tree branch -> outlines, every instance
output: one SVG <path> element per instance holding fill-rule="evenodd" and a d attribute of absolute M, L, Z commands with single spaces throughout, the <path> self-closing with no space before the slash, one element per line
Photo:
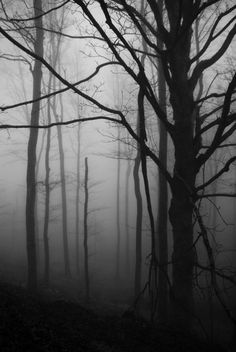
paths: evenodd
<path fill-rule="evenodd" d="M 234 6 L 218 16 L 216 20 L 204 45 L 200 51 L 190 60 L 190 64 L 191 64 L 196 61 L 203 55 L 214 40 L 235 20 L 235 17 L 234 17 L 229 21 L 227 23 L 214 37 L 214 33 L 218 25 L 222 18 L 226 16 L 236 9 L 236 5 Z"/>
<path fill-rule="evenodd" d="M 36 101 L 38 101 L 50 98 L 58 94 L 64 93 L 65 92 L 71 89 L 70 87 L 65 87 L 67 88 L 60 89 L 58 90 L 40 97 L 34 100 L 30 100 L 7 106 L 0 106 L 0 110 L 3 112 L 7 110 L 22 106 L 34 103 Z M 75 87 L 83 83 L 88 81 L 92 78 L 104 67 L 110 65 L 120 65 L 120 63 L 116 61 L 112 61 L 108 62 L 98 65 L 93 73 L 87 77 L 77 82 L 72 84 Z"/>
<path fill-rule="evenodd" d="M 218 172 L 206 182 L 201 185 L 197 187 L 196 188 L 197 193 L 200 190 L 204 189 L 220 177 L 223 173 L 228 172 L 231 165 L 236 159 L 236 157 L 233 157 L 229 159 L 221 170 Z"/>
<path fill-rule="evenodd" d="M 93 117 L 89 117 L 77 119 L 70 120 L 66 121 L 54 122 L 49 124 L 37 125 L 33 125 L 29 124 L 23 125 L 1 124 L 0 125 L 0 129 L 26 129 L 30 128 L 37 129 L 46 129 L 51 128 L 57 126 L 65 126 L 77 123 L 89 121 L 101 120 L 105 120 L 116 123 L 123 124 L 121 120 L 109 117 L 103 116 L 97 116 Z"/>
<path fill-rule="evenodd" d="M 9 19 L 6 21 L 13 22 L 26 22 L 35 20 L 40 18 L 54 11 L 59 9 L 64 6 L 68 3 L 70 2 L 70 0 L 66 0 L 65 2 L 56 7 L 52 8 L 47 11 L 42 13 L 42 14 L 35 17 L 25 18 L 18 18 L 20 19 L 14 18 Z"/>
<path fill-rule="evenodd" d="M 197 64 L 193 71 L 192 75 L 190 79 L 190 84 L 192 88 L 193 89 L 196 85 L 198 81 L 204 70 L 211 66 L 215 63 L 221 58 L 228 48 L 232 41 L 236 33 L 236 24 L 235 24 L 228 34 L 222 45 L 214 55 L 212 55 L 210 59 L 203 60 Z"/>

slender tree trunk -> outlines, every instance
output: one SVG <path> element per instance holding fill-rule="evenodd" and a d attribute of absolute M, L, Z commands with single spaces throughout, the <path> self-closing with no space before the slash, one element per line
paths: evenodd
<path fill-rule="evenodd" d="M 30 132 L 28 144 L 27 179 L 26 211 L 26 236 L 27 248 L 28 270 L 28 288 L 31 290 L 37 290 L 37 264 L 36 251 L 35 228 L 35 209 L 36 187 L 36 177 L 35 173 L 36 163 L 36 153 L 38 134 L 38 129 L 30 129 Z M 34 47 L 35 53 L 41 57 L 43 57 L 43 31 L 39 28 L 42 28 L 42 17 L 38 17 L 42 12 L 42 4 L 41 0 L 34 0 L 34 7 L 35 27 L 36 35 Z M 42 66 L 40 61 L 35 60 L 33 72 L 33 100 L 39 97 L 41 94 Z M 40 112 L 40 101 L 35 101 L 32 106 L 31 117 L 31 125 L 38 125 Z"/>
<path fill-rule="evenodd" d="M 135 297 L 138 297 L 141 291 L 141 274 L 142 252 L 142 221 L 143 213 L 142 196 L 140 186 L 140 181 L 139 172 L 141 160 L 140 146 L 137 142 L 137 154 L 135 160 L 133 172 L 134 184 L 134 188 L 136 200 L 136 239 L 135 262 L 135 274 L 134 293 Z"/>
<path fill-rule="evenodd" d="M 87 303 L 90 299 L 90 288 L 89 273 L 88 254 L 88 200 L 89 196 L 88 191 L 88 159 L 86 156 L 85 161 L 85 177 L 84 188 L 85 192 L 84 211 L 84 262 L 85 282 L 85 294 Z"/>
<path fill-rule="evenodd" d="M 135 297 L 138 297 L 141 291 L 141 285 L 142 275 L 141 271 L 142 257 L 142 223 L 143 211 L 141 190 L 140 186 L 139 171 L 142 156 L 141 153 L 142 151 L 140 143 L 137 143 L 137 153 L 134 166 L 133 172 L 135 193 L 137 209 L 136 218 L 136 251 L 135 274 L 135 282 L 134 289 Z M 140 85 L 138 96 L 138 103 L 137 126 L 137 134 L 143 141 L 146 139 L 145 130 L 144 107 L 144 96 L 143 91 Z M 144 11 L 145 7 L 144 0 L 141 0 L 141 14 L 144 15 Z M 141 63 L 144 68 L 146 54 L 144 53 L 141 57 Z M 145 42 L 143 39 L 142 43 L 144 51 L 146 50 Z M 146 30 L 143 28 L 144 32 Z"/>
<path fill-rule="evenodd" d="M 76 244 L 75 242 L 76 248 L 76 269 L 78 276 L 79 274 L 79 201 L 80 195 L 79 197 L 80 189 L 80 143 L 80 132 L 81 126 L 79 123 L 77 133 L 77 173 L 76 182 L 77 180 L 76 187 L 76 201 L 75 199 L 76 205 L 75 203 L 76 211 L 76 222 L 75 226 Z"/>
<path fill-rule="evenodd" d="M 46 286 L 50 285 L 49 284 L 50 270 L 50 256 L 49 247 L 48 230 L 49 226 L 50 204 L 50 155 L 51 133 L 51 129 L 48 129 L 47 132 L 46 148 L 45 159 L 45 174 L 46 172 L 45 179 L 45 201 L 44 224 L 43 234 L 44 246 L 44 281 Z M 51 121 L 51 114 L 50 103 L 49 101 L 47 107 L 47 112 L 48 122 L 50 125 Z M 49 83 L 49 89 L 48 89 L 50 92 L 51 86 L 52 74 L 51 76 L 50 74 Z"/>
<path fill-rule="evenodd" d="M 60 169 L 61 187 L 62 209 L 62 222 L 63 240 L 64 262 L 65 272 L 65 276 L 69 278 L 70 276 L 71 278 L 70 263 L 69 253 L 68 242 L 68 235 L 67 214 L 67 205 L 66 190 L 65 169 L 65 163 L 64 152 L 63 139 L 62 135 L 61 126 L 57 126 L 58 140 L 59 153 L 60 163 Z M 59 99 L 61 112 L 61 122 L 63 118 L 63 107 L 62 98 L 60 95 Z M 59 116 L 55 110 L 55 118 L 56 122 L 60 122 Z"/>
<path fill-rule="evenodd" d="M 117 186 L 116 191 L 117 189 L 116 200 L 116 216 L 117 234 L 117 238 L 116 257 L 116 278 L 120 278 L 120 239 L 121 235 L 120 226 L 120 167 L 121 163 L 120 156 L 120 127 L 118 126 L 118 143 L 117 162 Z"/>
<path fill-rule="evenodd" d="M 64 153 L 63 138 L 61 128 L 61 126 L 57 126 L 58 143 L 59 153 L 60 174 L 61 188 L 62 210 L 62 225 L 63 247 L 65 275 L 65 276 L 69 278 L 71 277 L 70 265 L 69 254 L 68 241 L 67 218 L 67 206 L 66 191 L 65 168 Z M 58 66 L 60 72 L 60 49 L 62 42 L 61 36 L 58 38 L 53 32 L 50 35 L 51 57 L 50 58 L 52 67 Z M 51 106 L 56 123 L 63 120 L 64 112 L 63 104 L 61 95 L 59 95 L 59 107 L 60 113 L 58 113 L 56 102 L 56 96 L 54 96 L 52 106 Z M 54 92 L 56 89 L 56 78 L 52 75 L 49 82 L 49 90 L 51 87 L 51 81 Z M 58 22 L 58 24 L 62 29 L 64 20 L 64 11 L 62 15 L 61 23 Z M 50 20 L 52 20 L 51 13 L 50 15 Z"/>
<path fill-rule="evenodd" d="M 39 266 L 40 264 L 40 234 L 39 227 L 38 208 L 38 192 L 36 187 L 35 209 L 35 232 L 36 248 L 36 252 L 37 262 Z M 38 178 L 40 163 L 44 147 L 44 145 L 45 137 L 47 132 L 48 131 L 44 130 L 38 155 L 36 163 L 36 172 L 35 170 L 36 180 L 38 179 Z"/>
<path fill-rule="evenodd" d="M 157 310 L 158 320 L 162 322 L 166 322 L 168 313 L 168 285 L 167 278 L 168 246 L 167 222 L 168 210 L 168 191 L 166 177 L 159 171 L 158 186 L 158 208 L 157 231 L 158 261 L 159 259 L 158 278 L 158 293 Z M 158 61 L 158 91 L 159 105 L 166 114 L 166 86 L 163 68 L 160 59 Z M 163 166 L 167 169 L 167 131 L 160 120 L 159 127 L 159 158 Z M 159 5 L 160 13 L 163 13 L 163 0 L 159 0 Z M 159 48 L 163 49 L 163 43 L 158 39 Z"/>
<path fill-rule="evenodd" d="M 127 161 L 127 165 L 125 181 L 125 219 L 126 239 L 126 266 L 127 274 L 131 273 L 130 272 L 130 238 L 129 219 L 129 180 L 131 172 L 132 164 L 131 166 L 131 161 L 129 158 Z"/>

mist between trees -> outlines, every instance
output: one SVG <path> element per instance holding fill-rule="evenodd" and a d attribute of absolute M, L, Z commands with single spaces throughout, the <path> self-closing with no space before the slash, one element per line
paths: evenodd
<path fill-rule="evenodd" d="M 1 186 L 2 190 L 1 211 L 1 274 L 3 278 L 20 282 L 34 292 L 41 288 L 57 287 L 74 299 L 85 299 L 86 303 L 115 304 L 128 308 L 147 319 L 175 325 L 179 328 L 196 330 L 210 338 L 219 338 L 229 342 L 235 333 L 236 316 L 235 287 L 236 280 L 235 237 L 236 202 L 235 151 L 236 108 L 235 101 L 236 78 L 235 25 L 236 7 L 234 1 L 206 0 L 175 0 L 51 1 L 19 1 L 1 1 L 0 31 L 1 35 Z"/>

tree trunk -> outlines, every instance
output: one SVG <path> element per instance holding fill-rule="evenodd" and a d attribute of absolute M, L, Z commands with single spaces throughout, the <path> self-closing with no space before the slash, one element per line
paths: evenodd
<path fill-rule="evenodd" d="M 159 263 L 158 274 L 158 291 L 157 312 L 158 320 L 166 323 L 168 315 L 168 286 L 167 277 L 168 247 L 167 226 L 168 206 L 168 191 L 166 177 L 159 171 L 158 186 L 158 208 L 157 231 L 157 244 L 158 248 L 157 250 Z M 167 114 L 166 103 L 166 83 L 163 69 L 160 58 L 158 61 L 158 98 L 161 109 Z M 161 121 L 159 123 L 159 158 L 163 166 L 167 169 L 167 132 Z M 159 0 L 159 5 L 160 13 L 163 13 L 163 0 Z M 163 49 L 163 43 L 158 39 L 158 44 L 161 49 Z"/>
<path fill-rule="evenodd" d="M 173 243 L 172 272 L 173 286 L 171 291 L 172 303 L 172 312 L 175 324 L 182 329 L 191 329 L 192 325 L 194 311 L 193 300 L 193 271 L 195 256 L 193 245 L 193 201 L 191 197 L 194 190 L 196 175 L 197 171 L 195 163 L 195 155 L 193 133 L 194 125 L 196 114 L 193 96 L 193 89 L 189 83 L 189 60 L 191 47 L 192 31 L 191 26 L 186 26 L 186 29 L 176 41 L 176 34 L 179 28 L 179 21 L 187 21 L 193 16 L 194 6 L 192 1 L 184 1 L 183 4 L 178 2 L 168 1 L 165 2 L 170 25 L 170 39 L 167 45 L 167 51 L 171 49 L 171 54 L 168 58 L 171 76 L 171 82 L 169 85 L 170 97 L 170 101 L 173 113 L 174 126 L 172 136 L 175 149 L 175 160 L 172 184 L 172 197 L 169 212 L 169 216 L 173 231 Z"/>
<path fill-rule="evenodd" d="M 180 115 L 176 113 L 175 118 L 175 126 L 176 130 L 175 139 L 175 162 L 173 179 L 172 196 L 171 205 L 169 211 L 170 220 L 173 230 L 173 255 L 172 259 L 173 279 L 172 301 L 173 305 L 173 311 L 175 320 L 179 326 L 190 328 L 193 316 L 193 270 L 195 255 L 193 244 L 193 224 L 192 220 L 193 212 L 193 202 L 191 198 L 191 194 L 195 184 L 195 173 L 194 156 L 192 132 L 192 126 L 190 122 L 191 112 L 192 108 L 186 93 L 183 105 L 184 110 Z M 187 118 L 182 122 L 182 116 Z"/>
<path fill-rule="evenodd" d="M 68 235 L 67 214 L 67 205 L 66 190 L 65 169 L 65 164 L 63 140 L 61 128 L 61 126 L 57 126 L 58 140 L 59 153 L 60 163 L 60 169 L 61 187 L 62 209 L 62 221 L 63 241 L 64 261 L 65 275 L 67 278 L 71 277 L 70 264 L 69 254 L 68 241 Z M 63 107 L 61 94 L 59 98 L 60 103 L 61 113 L 61 121 L 63 117 Z M 55 118 L 56 122 L 60 122 L 59 117 L 56 111 L 55 112 Z"/>
<path fill-rule="evenodd" d="M 127 273 L 129 276 L 130 270 L 130 238 L 129 219 L 129 180 L 131 172 L 131 161 L 128 156 L 126 173 L 125 182 L 125 219 L 126 239 L 126 267 Z"/>
<path fill-rule="evenodd" d="M 120 167 L 121 163 L 120 156 L 120 126 L 118 126 L 118 144 L 117 163 L 117 187 L 116 192 L 117 190 L 116 201 L 116 216 L 117 234 L 117 238 L 116 257 L 116 278 L 120 278 L 120 239 L 121 235 L 120 226 Z"/>
<path fill-rule="evenodd" d="M 35 230 L 36 250 L 36 256 L 38 265 L 40 265 L 40 239 L 39 222 L 40 224 L 38 213 L 38 198 L 39 196 L 36 188 L 35 207 Z M 36 180 L 38 179 L 40 164 L 45 143 L 44 143 L 47 132 L 45 129 L 42 133 L 43 134 L 42 137 L 41 144 L 38 153 L 36 163 L 35 174 Z"/>
<path fill-rule="evenodd" d="M 136 299 L 139 295 L 141 291 L 141 274 L 142 252 L 142 219 L 143 213 L 142 196 L 140 187 L 140 183 L 139 172 L 141 160 L 140 146 L 141 145 L 137 144 L 137 154 L 135 160 L 133 172 L 134 183 L 134 187 L 136 200 L 136 207 L 137 211 L 136 216 L 136 235 L 135 268 L 135 276 L 134 293 Z"/>
<path fill-rule="evenodd" d="M 172 225 L 174 246 L 172 258 L 172 271 L 173 283 L 171 299 L 172 297 L 172 311 L 175 323 L 182 328 L 191 328 L 191 325 L 193 317 L 193 273 L 194 259 L 193 236 L 193 222 L 192 224 L 193 207 L 188 193 L 178 176 L 174 176 L 174 181 L 179 190 L 173 194 L 169 211 L 170 220 Z"/>
<path fill-rule="evenodd" d="M 38 130 L 31 128 L 30 132 L 28 144 L 27 179 L 26 211 L 26 235 L 27 249 L 28 271 L 28 288 L 31 290 L 37 290 L 37 264 L 36 251 L 35 228 L 35 209 L 36 187 L 36 178 L 35 174 L 36 162 L 36 153 L 38 134 Z M 42 4 L 41 0 L 38 1 L 34 0 L 34 11 L 36 36 L 34 46 L 35 53 L 41 57 L 43 57 L 43 31 L 39 28 L 42 28 L 42 17 L 38 17 L 42 12 Z M 41 94 L 42 66 L 40 61 L 35 60 L 33 72 L 33 100 L 39 97 Z M 40 108 L 40 101 L 35 101 L 32 106 L 31 117 L 31 124 L 37 126 L 39 122 Z"/>
<path fill-rule="evenodd" d="M 45 162 L 45 201 L 44 224 L 43 234 L 44 246 L 44 282 L 47 287 L 49 285 L 50 267 L 50 255 L 49 248 L 48 229 L 49 225 L 50 203 L 50 154 L 51 134 L 51 130 L 50 128 L 46 131 L 47 135 L 46 145 Z M 52 123 L 51 122 L 51 116 L 50 103 L 48 100 L 47 110 L 48 124 Z M 50 75 L 49 82 L 49 87 L 48 89 L 50 93 L 51 85 L 52 75 Z"/>
<path fill-rule="evenodd" d="M 142 249 L 142 222 L 143 212 L 142 197 L 140 185 L 139 172 L 141 162 L 142 152 L 141 144 L 137 141 L 137 154 L 135 159 L 134 170 L 133 168 L 134 185 L 136 201 L 137 210 L 136 217 L 136 241 L 135 274 L 135 278 L 134 293 L 136 298 L 138 297 L 141 291 L 141 279 Z M 143 142 L 145 138 L 145 127 L 144 109 L 144 96 L 143 91 L 140 85 L 138 96 L 138 103 L 137 124 L 136 122 L 137 130 L 137 134 Z M 140 12 L 144 17 L 144 0 L 141 0 L 141 8 Z M 145 63 L 145 59 L 146 55 L 143 53 L 141 57 L 141 63 L 144 68 Z M 144 40 L 142 40 L 143 51 L 145 51 L 147 48 Z M 143 112 L 143 119 L 141 119 L 141 115 Z M 143 28 L 144 32 L 146 30 Z"/>
<path fill-rule="evenodd" d="M 76 211 L 76 222 L 75 226 L 76 244 L 75 242 L 76 248 L 76 254 L 75 252 L 76 258 L 76 271 L 79 276 L 79 201 L 80 195 L 79 197 L 80 189 L 80 132 L 81 126 L 79 123 L 77 133 L 77 173 L 76 182 L 77 180 L 76 187 L 76 201 L 75 199 L 76 205 L 75 203 Z"/>
<path fill-rule="evenodd" d="M 85 175 L 84 188 L 85 192 L 84 211 L 84 262 L 85 282 L 85 297 L 87 302 L 89 302 L 90 298 L 90 287 L 89 274 L 88 255 L 88 196 L 89 198 L 88 189 L 88 159 L 86 156 L 85 161 Z"/>

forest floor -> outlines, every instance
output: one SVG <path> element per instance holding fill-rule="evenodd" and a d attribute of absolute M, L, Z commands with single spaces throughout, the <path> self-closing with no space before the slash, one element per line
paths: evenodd
<path fill-rule="evenodd" d="M 220 346 L 211 346 L 205 342 L 186 334 L 182 334 L 164 326 L 154 326 L 147 322 L 141 319 L 136 319 L 131 315 L 127 314 L 119 315 L 109 315 L 99 314 L 78 304 L 64 300 L 51 299 L 47 296 L 42 295 L 34 296 L 24 289 L 13 285 L 0 283 L 0 351 L 5 352 L 15 351 L 24 352 L 42 352 L 40 351 L 54 352 L 83 352 L 87 351 L 96 352 L 147 352 L 151 351 L 160 352 L 174 352 L 181 351 L 185 352 L 224 351 Z"/>

